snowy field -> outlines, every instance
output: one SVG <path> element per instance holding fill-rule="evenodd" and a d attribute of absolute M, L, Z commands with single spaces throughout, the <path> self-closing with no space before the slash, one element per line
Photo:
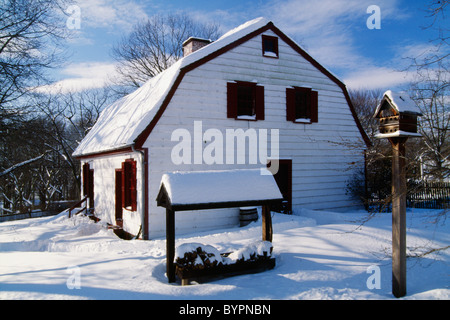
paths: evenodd
<path fill-rule="evenodd" d="M 0 223 L 0 299 L 179 299 L 183 300 L 202 299 L 234 300 L 267 299 L 395 299 L 391 293 L 391 214 L 378 214 L 361 226 L 361 221 L 367 217 L 367 212 L 354 212 L 342 213 L 302 210 L 299 216 L 273 214 L 275 268 L 262 273 L 219 279 L 210 282 L 183 286 L 178 283 L 168 285 L 165 273 L 165 238 L 148 241 L 133 240 L 129 241 L 118 239 L 112 231 L 105 229 L 101 223 L 96 224 L 84 217 L 67 218 L 65 213 L 50 217 Z M 407 296 L 402 299 L 450 299 L 450 285 L 449 249 L 436 251 L 423 255 L 433 249 L 447 247 L 450 242 L 449 228 L 444 215 L 436 221 L 437 210 L 407 210 L 407 238 L 408 254 L 414 256 L 407 259 Z M 261 220 L 246 227 L 226 229 L 177 236 L 176 244 L 195 242 L 211 245 L 223 252 L 230 252 L 261 239 Z M 373 287 L 378 278 L 380 282 L 380 288 Z"/>

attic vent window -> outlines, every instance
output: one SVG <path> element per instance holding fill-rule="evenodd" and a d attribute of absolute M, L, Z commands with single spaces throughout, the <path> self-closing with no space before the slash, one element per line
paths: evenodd
<path fill-rule="evenodd" d="M 272 36 L 262 35 L 262 53 L 264 57 L 277 58 L 279 57 L 278 44 L 278 38 Z"/>

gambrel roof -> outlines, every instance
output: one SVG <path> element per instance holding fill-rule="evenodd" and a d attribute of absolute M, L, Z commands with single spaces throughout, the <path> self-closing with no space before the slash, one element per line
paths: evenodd
<path fill-rule="evenodd" d="M 183 78 L 184 74 L 207 62 L 258 35 L 270 29 L 319 70 L 339 86 L 343 92 L 356 123 L 366 144 L 370 145 L 370 141 L 362 128 L 352 105 L 344 84 L 316 61 L 291 39 L 283 33 L 270 21 L 264 18 L 258 18 L 247 22 L 236 28 L 231 30 L 214 42 L 179 60 L 168 69 L 149 80 L 141 87 L 132 93 L 118 100 L 104 110 L 96 123 L 74 152 L 75 157 L 88 157 L 92 155 L 127 150 L 132 148 L 140 149 L 162 115 Z"/>

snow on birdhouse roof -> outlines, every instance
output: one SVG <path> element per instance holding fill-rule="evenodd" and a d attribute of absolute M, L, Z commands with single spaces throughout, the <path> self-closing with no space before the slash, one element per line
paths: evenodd
<path fill-rule="evenodd" d="M 73 154 L 75 157 L 80 156 L 121 149 L 132 146 L 137 138 L 142 133 L 155 117 L 157 113 L 175 82 L 182 69 L 188 66 L 238 40 L 246 35 L 263 27 L 271 22 L 264 18 L 258 18 L 247 22 L 236 28 L 231 30 L 214 42 L 177 61 L 174 65 L 149 80 L 137 90 L 113 103 L 102 112 L 94 126 L 79 145 Z"/>
<path fill-rule="evenodd" d="M 406 92 L 395 92 L 391 90 L 387 90 L 384 94 L 382 99 L 380 103 L 376 109 L 375 116 L 377 116 L 385 104 L 386 102 L 399 113 L 410 113 L 414 114 L 421 115 L 420 109 L 418 108 L 416 104 L 409 96 Z"/>
<path fill-rule="evenodd" d="M 162 176 L 161 183 L 161 189 L 164 188 L 171 206 L 189 205 L 213 203 L 243 202 L 273 200 L 280 200 L 283 198 L 273 176 L 266 168 L 261 169 L 225 170 L 186 172 L 180 172 L 166 173 Z"/>

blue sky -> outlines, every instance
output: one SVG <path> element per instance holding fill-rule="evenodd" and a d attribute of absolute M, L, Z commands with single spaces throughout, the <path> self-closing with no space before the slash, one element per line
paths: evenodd
<path fill-rule="evenodd" d="M 361 88 L 378 89 L 404 88 L 414 75 L 413 71 L 405 71 L 409 63 L 408 57 L 414 57 L 432 48 L 431 40 L 437 37 L 437 32 L 434 28 L 422 29 L 431 23 L 431 18 L 427 18 L 426 5 L 429 1 L 381 0 L 253 0 L 196 0 L 190 1 L 182 0 L 76 0 L 80 10 L 80 29 L 73 32 L 73 36 L 68 42 L 70 55 L 65 65 L 55 73 L 55 80 L 58 87 L 74 90 L 104 86 L 108 77 L 114 77 L 114 62 L 110 54 L 112 46 L 123 36 L 128 34 L 136 22 L 147 18 L 155 14 L 183 11 L 202 22 L 218 22 L 223 33 L 247 21 L 261 16 L 271 20 L 284 32 L 298 43 L 320 63 L 336 75 L 351 89 Z M 366 23 L 373 13 L 366 10 L 371 5 L 376 5 L 380 10 L 380 29 L 369 29 Z"/>

